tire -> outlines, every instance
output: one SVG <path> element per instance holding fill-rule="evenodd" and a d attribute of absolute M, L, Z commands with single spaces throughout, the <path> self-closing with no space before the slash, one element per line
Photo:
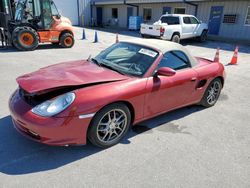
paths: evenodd
<path fill-rule="evenodd" d="M 131 121 L 131 114 L 129 109 L 125 104 L 121 103 L 114 103 L 116 104 L 112 104 L 105 107 L 96 114 L 93 119 L 91 123 L 88 131 L 88 135 L 87 135 L 90 142 L 97 147 L 106 148 L 113 146 L 120 142 L 122 138 L 126 135 L 129 129 Z M 113 115 L 116 114 L 116 116 Z"/>
<path fill-rule="evenodd" d="M 37 32 L 33 29 L 30 27 L 19 27 L 15 28 L 12 34 L 12 42 L 14 46 L 15 47 L 19 50 L 24 51 L 32 51 L 36 49 L 38 47 L 39 43 L 39 36 Z"/>
<path fill-rule="evenodd" d="M 171 41 L 176 43 L 180 43 L 180 36 L 178 34 L 174 34 L 172 37 Z"/>
<path fill-rule="evenodd" d="M 204 30 L 199 38 L 200 43 L 201 42 L 205 42 L 207 39 L 207 32 L 208 31 Z"/>
<path fill-rule="evenodd" d="M 69 33 L 64 33 L 60 38 L 60 43 L 61 47 L 66 48 L 72 48 L 74 45 L 75 41 L 73 35 Z"/>
<path fill-rule="evenodd" d="M 218 100 L 219 97 L 222 89 L 222 81 L 218 78 L 217 78 L 213 80 L 209 85 L 206 90 L 202 99 L 200 103 L 201 105 L 208 108 L 209 107 L 211 107 L 215 105 Z M 212 91 L 213 89 L 213 93 L 211 93 Z M 215 89 L 216 87 L 216 91 Z"/>
<path fill-rule="evenodd" d="M 145 34 L 141 34 L 141 37 L 144 38 L 150 38 L 150 36 Z"/>

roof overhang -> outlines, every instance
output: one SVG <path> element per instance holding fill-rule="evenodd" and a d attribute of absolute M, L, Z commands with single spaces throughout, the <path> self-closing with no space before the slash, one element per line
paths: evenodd
<path fill-rule="evenodd" d="M 208 0 L 92 0 L 92 3 L 96 5 L 101 5 L 118 4 L 135 4 L 152 3 L 172 3 L 177 2 L 175 3 L 186 2 L 193 2 L 210 1 Z"/>

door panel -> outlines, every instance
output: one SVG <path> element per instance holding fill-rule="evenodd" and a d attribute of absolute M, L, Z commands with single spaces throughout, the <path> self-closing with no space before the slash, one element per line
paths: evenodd
<path fill-rule="evenodd" d="M 183 17 L 183 21 L 182 32 L 182 38 L 187 38 L 191 37 L 191 36 L 193 32 L 193 27 L 191 23 L 190 17 L 186 16 L 188 17 Z"/>
<path fill-rule="evenodd" d="M 216 35 L 218 35 L 219 34 L 220 26 L 222 18 L 223 10 L 223 6 L 212 6 L 211 9 L 209 23 L 209 34 Z"/>
<path fill-rule="evenodd" d="M 98 7 L 96 8 L 97 14 L 97 24 L 98 26 L 102 26 L 103 22 L 103 11 L 102 7 Z"/>
<path fill-rule="evenodd" d="M 132 16 L 133 16 L 133 7 L 127 7 L 127 28 L 129 25 L 129 17 Z"/>
<path fill-rule="evenodd" d="M 51 1 L 47 0 L 43 0 L 45 1 L 42 1 L 42 14 L 44 26 L 45 31 L 46 30 L 50 30 L 52 22 L 54 21 L 52 16 L 51 5 Z"/>
<path fill-rule="evenodd" d="M 153 116 L 157 114 L 163 113 L 190 103 L 194 100 L 191 96 L 193 96 L 197 82 L 197 72 L 190 68 L 177 71 L 176 75 L 169 77 L 162 76 L 154 77 L 149 78 L 147 83 L 146 90 L 147 92 L 145 97 L 145 101 L 144 116 L 149 117 Z"/>

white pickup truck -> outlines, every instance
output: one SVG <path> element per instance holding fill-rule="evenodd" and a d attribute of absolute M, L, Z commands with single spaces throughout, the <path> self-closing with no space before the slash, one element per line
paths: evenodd
<path fill-rule="evenodd" d="M 207 40 L 208 25 L 200 21 L 195 17 L 193 15 L 177 14 L 167 14 L 161 16 L 160 20 L 156 22 L 152 25 L 146 24 L 141 24 L 141 27 L 140 32 L 142 37 L 148 37 L 148 36 L 160 38 L 166 40 L 171 40 L 171 41 L 179 43 L 181 39 L 194 38 L 199 38 L 200 41 L 203 42 Z"/>

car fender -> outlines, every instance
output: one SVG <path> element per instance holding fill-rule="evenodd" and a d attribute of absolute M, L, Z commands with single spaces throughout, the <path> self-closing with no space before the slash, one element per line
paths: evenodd
<path fill-rule="evenodd" d="M 208 28 L 208 25 L 204 23 L 201 23 L 200 25 L 199 23 L 197 35 L 200 36 L 201 36 L 202 33 L 205 29 L 207 32 Z"/>
<path fill-rule="evenodd" d="M 92 114 L 93 116 L 104 107 L 112 103 L 124 101 L 132 105 L 134 109 L 135 122 L 136 121 L 143 118 L 143 112 L 144 102 L 145 90 L 147 78 L 135 79 L 137 78 L 132 78 L 128 80 L 115 82 L 111 83 L 101 84 L 94 86 L 87 87 L 78 89 L 79 90 L 74 91 L 76 95 L 76 98 L 72 105 L 69 108 L 69 109 L 57 115 L 57 117 L 79 116 L 80 117 Z"/>
<path fill-rule="evenodd" d="M 221 78 L 224 85 L 225 76 L 225 72 L 224 67 L 221 63 L 213 62 L 211 61 L 209 64 L 201 66 L 197 65 L 199 66 L 194 67 L 194 69 L 198 74 L 198 81 L 199 81 L 197 85 L 196 92 L 197 97 L 201 97 L 199 98 L 201 99 L 208 86 L 211 82 L 213 80 L 216 78 Z M 203 82 L 205 84 L 200 85 L 201 87 L 200 86 L 199 88 L 199 84 Z M 204 60 L 205 62 L 205 59 Z"/>

